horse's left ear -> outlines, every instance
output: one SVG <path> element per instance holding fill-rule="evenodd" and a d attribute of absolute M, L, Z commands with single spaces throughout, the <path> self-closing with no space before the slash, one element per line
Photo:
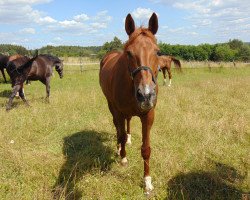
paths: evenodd
<path fill-rule="evenodd" d="M 154 13 L 153 13 L 149 20 L 149 22 L 148 29 L 155 35 L 158 29 L 158 18 L 156 14 Z"/>
<path fill-rule="evenodd" d="M 135 28 L 135 24 L 133 19 L 131 15 L 132 14 L 128 14 L 125 21 L 125 28 L 126 32 L 129 36 L 134 32 Z"/>

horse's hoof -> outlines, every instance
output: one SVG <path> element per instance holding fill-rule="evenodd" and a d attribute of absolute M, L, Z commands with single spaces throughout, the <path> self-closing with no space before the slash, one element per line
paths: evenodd
<path fill-rule="evenodd" d="M 124 157 L 123 159 L 122 157 L 121 164 L 123 166 L 127 166 L 128 165 L 128 161 L 126 157 Z"/>
<path fill-rule="evenodd" d="M 6 107 L 6 110 L 7 112 L 11 110 L 11 107 Z"/>
<path fill-rule="evenodd" d="M 167 85 L 170 87 L 171 85 L 172 84 Z"/>

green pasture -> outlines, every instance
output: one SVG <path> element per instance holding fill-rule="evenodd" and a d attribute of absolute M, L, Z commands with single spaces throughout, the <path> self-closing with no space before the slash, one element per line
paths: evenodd
<path fill-rule="evenodd" d="M 8 112 L 4 111 L 11 89 L 10 84 L 0 83 L 0 199 L 6 200 L 61 199 L 98 199 L 103 200 L 132 199 L 136 200 L 145 199 L 142 185 L 143 161 L 140 154 L 141 138 L 141 127 L 140 120 L 136 117 L 131 120 L 132 145 L 126 147 L 129 166 L 123 167 L 119 164 L 120 159 L 115 155 L 116 144 L 115 131 L 107 104 L 99 85 L 98 70 L 88 70 L 81 72 L 72 66 L 65 66 L 64 78 L 60 80 L 56 71 L 51 83 L 51 96 L 49 105 L 45 100 L 45 86 L 38 82 L 34 82 L 29 86 L 25 86 L 25 93 L 31 107 L 26 107 L 20 99 L 14 99 L 14 108 Z M 250 133 L 249 129 L 250 119 L 250 67 L 234 68 L 221 68 L 183 69 L 183 73 L 179 73 L 173 69 L 173 79 L 171 87 L 163 86 L 162 74 L 158 74 L 159 90 L 155 121 L 151 133 L 151 170 L 152 182 L 155 188 L 150 199 L 197 199 L 201 200 L 214 199 L 241 199 L 250 193 Z M 88 69 L 94 69 L 99 66 L 93 66 Z"/>

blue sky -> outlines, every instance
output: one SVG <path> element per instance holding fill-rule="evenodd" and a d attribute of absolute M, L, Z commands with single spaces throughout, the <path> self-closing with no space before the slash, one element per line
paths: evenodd
<path fill-rule="evenodd" d="M 0 44 L 18 44 L 30 49 L 38 48 L 48 45 L 71 45 L 88 46 L 103 45 L 106 41 L 110 41 L 116 36 L 123 41 L 127 41 L 127 36 L 124 29 L 124 21 L 127 14 L 131 13 L 135 21 L 137 26 L 143 25 L 147 26 L 149 17 L 151 16 L 152 12 L 156 12 L 159 18 L 159 28 L 156 35 L 158 40 L 170 44 L 191 44 L 195 45 L 203 43 L 208 43 L 212 44 L 220 42 L 224 42 L 236 38 L 250 43 L 250 0 L 197 0 L 193 1 L 181 0 L 91 0 L 0 0 Z"/>

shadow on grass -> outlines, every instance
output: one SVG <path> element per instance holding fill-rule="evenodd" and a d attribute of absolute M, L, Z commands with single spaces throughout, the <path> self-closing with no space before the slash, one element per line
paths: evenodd
<path fill-rule="evenodd" d="M 0 91 L 0 97 L 2 97 L 9 98 L 11 94 L 12 90 L 3 90 L 5 91 Z"/>
<path fill-rule="evenodd" d="M 249 192 L 244 192 L 236 188 L 234 184 L 240 184 L 246 177 L 246 175 L 242 176 L 234 168 L 221 163 L 215 163 L 215 171 L 208 172 L 202 171 L 198 171 L 187 173 L 181 173 L 176 176 L 169 181 L 167 190 L 168 196 L 166 199 L 171 200 L 187 199 L 188 200 L 208 200 L 212 199 L 225 200 L 250 200 Z"/>
<path fill-rule="evenodd" d="M 62 166 L 60 170 L 59 175 L 55 184 L 53 188 L 52 193 L 54 199 L 74 199 L 76 200 L 82 198 L 81 192 L 77 189 L 76 185 L 78 181 L 82 178 L 84 174 L 89 173 L 97 173 L 104 172 L 110 170 L 110 166 L 115 161 L 111 158 L 114 152 L 110 147 L 104 145 L 104 142 L 108 140 L 107 135 L 109 134 L 101 132 L 97 132 L 90 130 L 86 130 L 84 131 L 75 133 L 69 136 L 64 138 L 63 151 L 65 158 L 65 162 Z"/>

